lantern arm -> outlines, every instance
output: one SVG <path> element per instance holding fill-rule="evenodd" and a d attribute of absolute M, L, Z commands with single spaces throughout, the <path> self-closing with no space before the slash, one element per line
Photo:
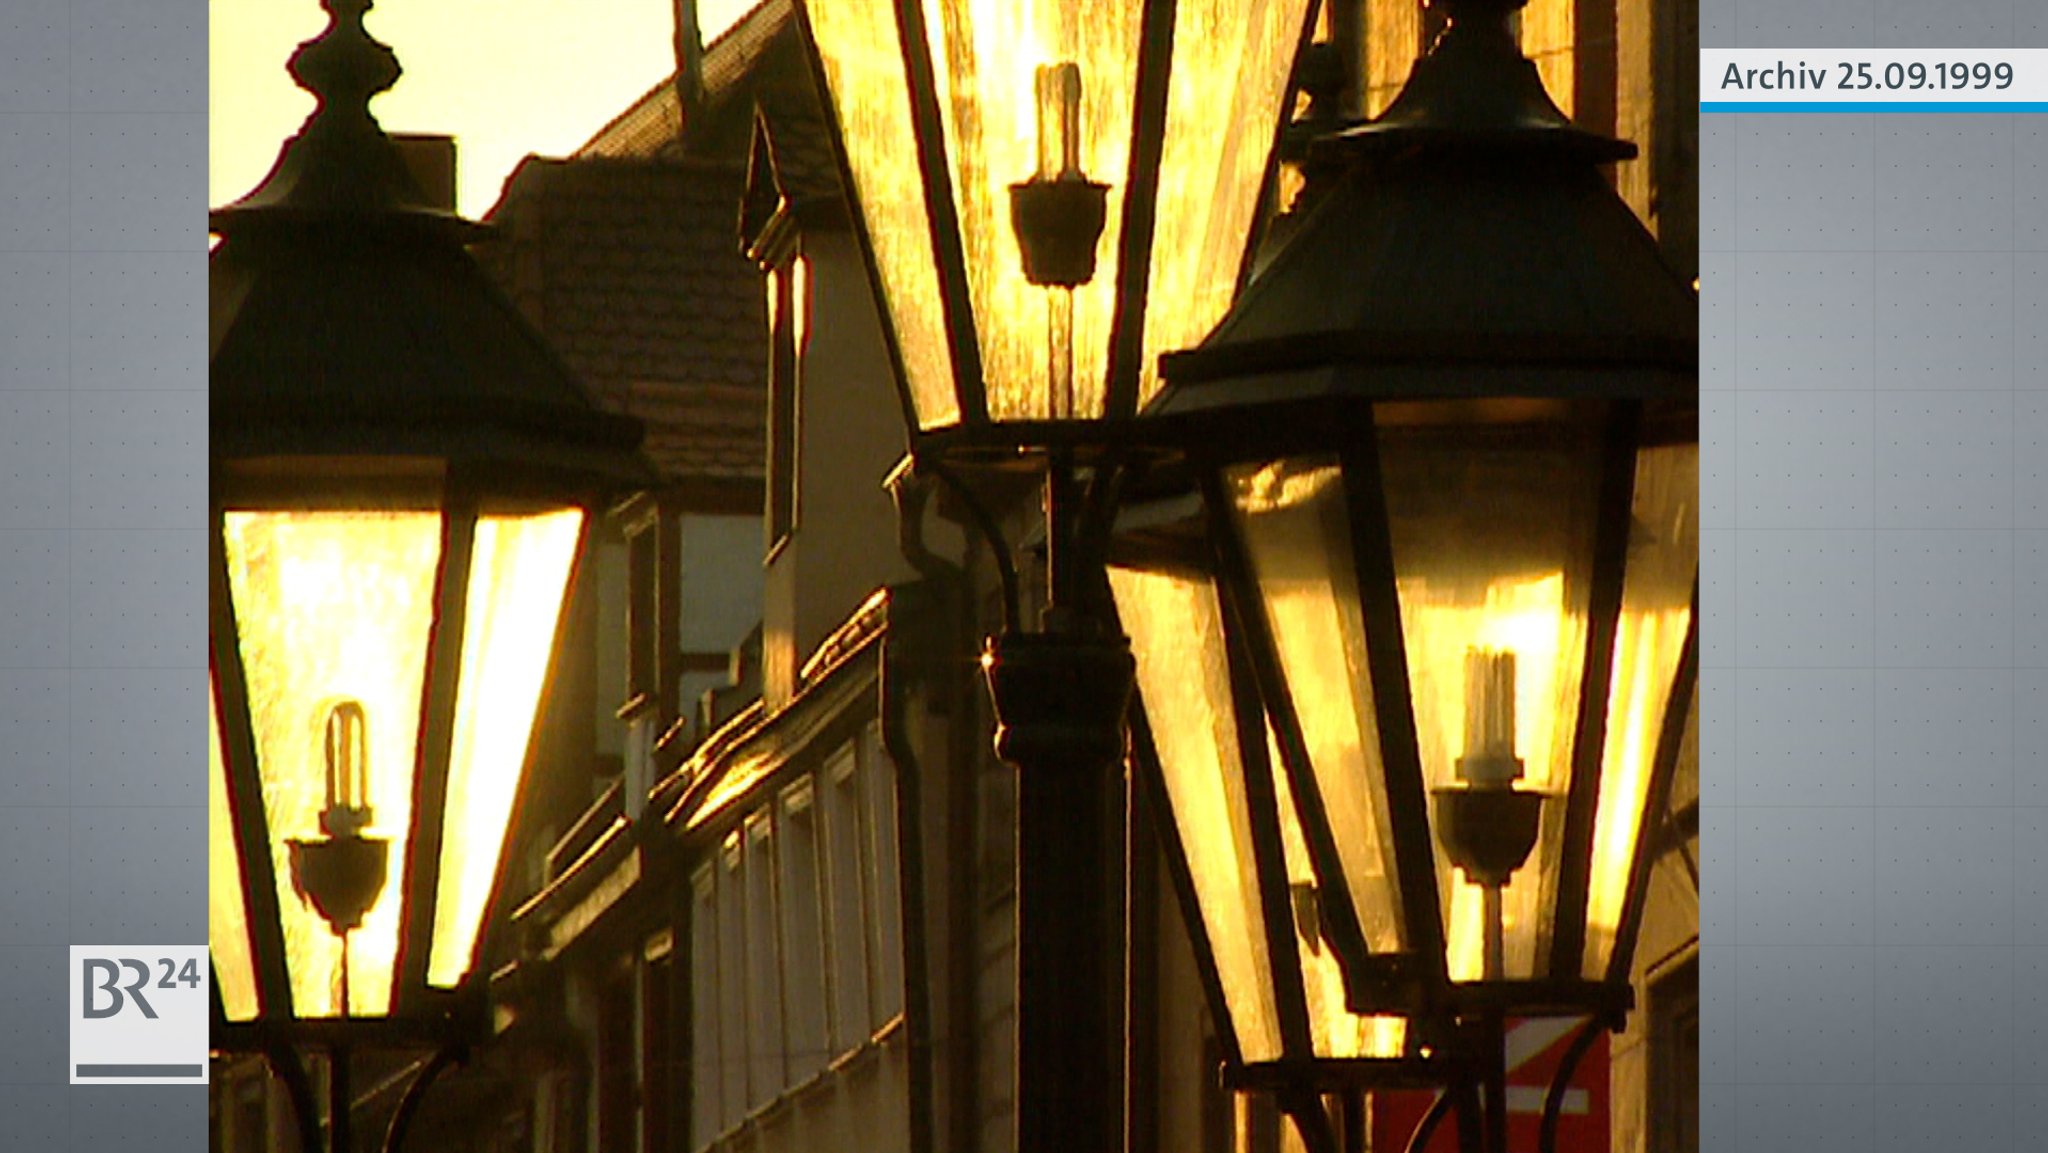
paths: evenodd
<path fill-rule="evenodd" d="M 1581 1062 L 1601 1034 L 1620 1027 L 1620 1020 L 1597 1015 L 1590 1018 L 1581 1026 L 1561 1059 L 1557 1070 L 1547 1091 L 1541 1117 L 1538 1153 L 1556 1153 L 1557 1128 L 1568 1086 Z"/>
<path fill-rule="evenodd" d="M 1429 1107 L 1417 1124 L 1404 1148 L 1405 1153 L 1425 1153 L 1437 1130 L 1459 1100 L 1459 1094 L 1455 1087 L 1447 1086 L 1438 1090 Z"/>
<path fill-rule="evenodd" d="M 443 1047 L 415 1071 L 391 1117 L 382 1146 L 384 1153 L 396 1153 L 400 1150 L 427 1089 L 452 1066 L 466 1064 L 469 1056 L 467 1045 L 455 1043 Z"/>
<path fill-rule="evenodd" d="M 996 569 L 1001 589 L 1001 609 L 1003 630 L 1009 632 L 1017 629 L 1021 606 L 1020 580 L 1008 540 L 986 503 L 949 467 L 934 460 L 921 459 L 916 462 L 916 469 L 938 479 L 967 518 L 967 524 L 984 540 Z"/>
<path fill-rule="evenodd" d="M 321 1123 L 309 1073 L 297 1050 L 287 1044 L 279 1043 L 266 1046 L 263 1050 L 266 1061 L 274 1076 L 284 1085 L 298 1129 L 300 1144 L 304 1153 L 318 1153 L 321 1149 Z"/>
<path fill-rule="evenodd" d="M 1142 482 L 1152 461 L 1145 455 L 1117 452 L 1109 456 L 1095 472 L 1088 485 L 1079 523 L 1076 527 L 1075 558 L 1092 594 L 1097 595 L 1106 604 L 1106 592 L 1099 587 L 1101 575 L 1106 571 L 1118 511 L 1125 493 Z"/>
<path fill-rule="evenodd" d="M 1047 516 L 1039 528 L 1043 535 L 1036 541 L 1048 550 L 1048 585 L 1058 606 L 1074 609 L 1055 627 L 1086 627 L 1085 622 L 1109 627 L 1099 578 L 1108 560 L 1116 517 L 1124 492 L 1142 480 L 1157 453 L 1109 449 L 1092 454 L 1085 469 L 1073 449 L 1059 446 L 1044 453 L 1041 473 L 1047 493 Z M 1004 531 L 988 498 L 955 466 L 934 453 L 918 453 L 911 464 L 915 473 L 937 479 L 965 523 L 987 546 L 1000 583 L 1003 634 L 1016 634 L 1023 626 L 1022 580 L 1014 556 L 1015 546 Z M 984 478 L 1012 475 L 1009 469 L 976 470 Z"/>
<path fill-rule="evenodd" d="M 1303 1090 L 1285 1090 L 1276 1095 L 1280 1111 L 1291 1119 L 1300 1135 L 1306 1153 L 1357 1153 L 1344 1147 L 1321 1100 L 1316 1094 Z"/>

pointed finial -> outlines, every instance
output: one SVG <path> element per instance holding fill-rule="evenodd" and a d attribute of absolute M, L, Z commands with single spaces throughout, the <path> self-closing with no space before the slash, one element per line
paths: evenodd
<path fill-rule="evenodd" d="M 318 37 L 302 44 L 289 61 L 288 70 L 300 86 L 319 100 L 314 120 L 336 117 L 375 123 L 368 110 L 369 100 L 392 87 L 403 73 L 393 49 L 372 38 L 363 26 L 364 15 L 372 6 L 372 0 L 323 0 L 322 7 L 331 15 L 329 24 Z"/>
<path fill-rule="evenodd" d="M 1483 28 L 1503 36 L 1509 33 L 1508 20 L 1516 12 L 1526 6 L 1528 0 L 1423 0 L 1424 9 L 1442 14 L 1446 21 L 1446 33 L 1452 29 L 1461 29 L 1467 32 Z"/>
<path fill-rule="evenodd" d="M 1404 148 L 1418 138 L 1435 146 L 1530 149 L 1602 164 L 1635 156 L 1635 146 L 1577 127 L 1547 94 L 1535 64 L 1525 56 L 1509 20 L 1528 0 L 1422 0 L 1426 9 L 1445 18 L 1444 31 L 1411 71 L 1409 79 L 1392 103 L 1372 122 L 1317 142 L 1313 147 L 1335 149 L 1333 156 L 1386 147 Z"/>
<path fill-rule="evenodd" d="M 486 227 L 461 219 L 436 197 L 424 193 L 399 150 L 369 111 L 370 99 L 395 85 L 402 72 L 395 53 L 364 30 L 364 15 L 372 6 L 371 0 L 321 0 L 331 20 L 319 36 L 298 46 L 287 65 L 289 73 L 319 104 L 282 150 L 275 166 L 258 187 L 243 198 L 209 215 L 210 226 L 223 235 L 266 227 L 266 221 L 303 225 L 316 218 L 330 222 L 344 218 L 356 230 L 392 225 L 439 230 L 458 243 L 471 243 L 489 234 Z"/>
<path fill-rule="evenodd" d="M 1424 0 L 1424 7 L 1433 10 L 1441 10 L 1449 20 L 1503 18 L 1526 6 L 1528 0 Z"/>

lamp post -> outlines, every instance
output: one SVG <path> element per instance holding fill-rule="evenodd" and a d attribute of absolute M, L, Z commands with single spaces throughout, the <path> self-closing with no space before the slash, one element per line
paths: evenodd
<path fill-rule="evenodd" d="M 213 1027 L 216 1048 L 264 1051 L 292 1094 L 308 1151 L 324 1144 L 300 1049 L 327 1054 L 329 1150 L 350 1150 L 350 1050 L 363 1044 L 434 1052 L 397 1111 L 389 1140 L 395 1146 L 423 1088 L 479 1034 L 483 989 L 475 969 L 570 587 L 596 499 L 642 478 L 636 422 L 601 413 L 464 251 L 487 230 L 427 201 L 367 105 L 400 75 L 394 55 L 363 30 L 367 0 L 326 0 L 330 25 L 292 57 L 291 73 L 320 103 L 258 190 L 210 218 L 222 241 L 210 260 L 210 942 L 217 994 Z"/>
<path fill-rule="evenodd" d="M 1198 937 L 1213 1008 L 1229 1028 L 1234 1082 L 1275 1090 L 1325 1148 L 1335 1141 L 1312 1107 L 1316 1093 L 1424 1082 L 1448 1087 L 1427 1127 L 1457 1102 L 1463 1147 L 1501 1153 L 1507 1136 L 1503 1027 L 1506 1016 L 1589 1016 L 1582 1043 L 1623 1021 L 1656 830 L 1695 686 L 1698 527 L 1696 299 L 1597 170 L 1633 149 L 1574 128 L 1549 100 L 1505 24 L 1516 0 L 1443 0 L 1451 24 L 1382 118 L 1319 142 L 1347 171 L 1199 347 L 1165 358 L 1166 387 L 1141 418 L 1148 440 L 1177 445 L 1181 460 L 1127 500 L 1108 578 L 1137 659 L 1140 752 L 1165 800 L 1177 887 Z M 1573 1058 L 1549 1099 L 1548 1135 Z"/>
<path fill-rule="evenodd" d="M 946 481 L 988 538 L 1004 584 L 1005 622 L 982 656 L 997 717 L 997 753 L 1018 771 L 1018 1149 L 1030 1153 L 1105 1150 L 1117 1146 L 1121 1049 L 1114 994 L 1122 934 L 1107 890 L 1120 874 L 1112 792 L 1120 781 L 1132 657 L 1093 590 L 1129 420 L 1158 387 L 1157 356 L 1198 339 L 1225 311 L 1247 266 L 1292 63 L 1308 26 L 1307 0 L 1109 0 L 1105 3 L 806 0 L 799 7 L 882 319 L 917 467 Z M 1001 473 L 1030 475 L 1042 486 L 1047 600 L 1037 622 L 1021 621 L 1019 583 L 996 520 L 971 482 Z"/>

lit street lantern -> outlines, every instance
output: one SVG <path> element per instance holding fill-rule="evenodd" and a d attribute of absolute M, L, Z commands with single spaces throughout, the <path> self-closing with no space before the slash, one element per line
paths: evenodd
<path fill-rule="evenodd" d="M 983 655 L 998 722 L 997 753 L 1018 769 L 1018 1148 L 1026 1153 L 1101 1151 L 1118 1145 L 1122 1045 L 1114 1009 L 1123 934 L 1109 896 L 1121 874 L 1115 806 L 1132 672 L 1130 652 L 1094 592 L 1129 420 L 1158 387 L 1158 356 L 1196 341 L 1223 316 L 1248 267 L 1294 59 L 1308 29 L 1308 0 L 1112 0 L 1084 5 L 1062 2 L 803 0 L 799 7 L 883 322 L 916 466 L 946 483 L 987 537 L 1004 582 L 1005 626 Z M 1022 623 L 1010 547 L 971 481 L 998 470 L 1043 476 L 1047 603 L 1035 630 Z"/>
<path fill-rule="evenodd" d="M 890 5 L 841 0 L 807 0 L 800 8 L 826 92 L 898 370 L 906 417 L 921 457 L 952 441 L 1012 451 L 1102 438 L 1095 421 L 1129 416 L 1157 390 L 1157 357 L 1197 341 L 1224 313 L 1237 289 L 1268 174 L 1288 80 L 1309 11 L 1305 0 L 1117 1 L 1099 4 L 936 0 Z"/>
<path fill-rule="evenodd" d="M 1597 170 L 1633 149 L 1574 128 L 1548 99 L 1506 27 L 1513 0 L 1446 2 L 1451 26 L 1382 118 L 1319 143 L 1348 169 L 1204 342 L 1164 361 L 1165 388 L 1140 419 L 1147 441 L 1177 445 L 1181 464 L 1127 500 L 1108 578 L 1137 661 L 1141 756 L 1156 768 L 1177 877 L 1239 1084 L 1280 1090 L 1303 1117 L 1316 1092 L 1421 1082 L 1450 1086 L 1468 1147 L 1503 1148 L 1506 1110 L 1501 1034 L 1506 1016 L 1590 1016 L 1592 1028 L 1618 1028 L 1629 1006 L 1631 962 L 1657 827 L 1694 690 L 1698 528 L 1696 298 Z"/>
<path fill-rule="evenodd" d="M 486 231 L 427 199 L 367 107 L 399 77 L 395 57 L 362 30 L 365 0 L 330 0 L 331 25 L 292 58 L 292 73 L 321 103 L 260 188 L 210 219 L 222 242 L 211 259 L 210 786 L 210 938 L 216 989 L 215 1047 L 264 1051 L 292 1091 L 309 1150 L 321 1142 L 298 1045 L 329 1054 L 329 1148 L 347 1149 L 349 1048 L 360 1044 L 437 1049 L 436 1072 L 475 1035 L 482 988 L 475 969 L 573 575 L 596 499 L 640 478 L 637 423 L 601 413 L 463 250 Z M 399 1112 L 394 1139 L 428 1079 L 421 1077 Z"/>

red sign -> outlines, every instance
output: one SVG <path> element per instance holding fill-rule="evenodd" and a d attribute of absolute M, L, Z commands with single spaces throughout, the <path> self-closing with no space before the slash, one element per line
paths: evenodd
<path fill-rule="evenodd" d="M 1583 1021 L 1571 1019 L 1533 1019 L 1510 1024 L 1506 1046 L 1509 1118 L 1508 1153 L 1537 1153 L 1540 1124 L 1545 1098 L 1571 1039 Z M 1557 1153 L 1611 1153 L 1609 1090 L 1609 1040 L 1604 1031 L 1581 1059 L 1567 1090 L 1557 1129 Z M 1372 1149 L 1401 1153 L 1435 1097 L 1430 1091 L 1376 1093 L 1372 1105 Z M 1425 1153 L 1457 1153 L 1456 1117 L 1450 1114 L 1438 1127 Z"/>

